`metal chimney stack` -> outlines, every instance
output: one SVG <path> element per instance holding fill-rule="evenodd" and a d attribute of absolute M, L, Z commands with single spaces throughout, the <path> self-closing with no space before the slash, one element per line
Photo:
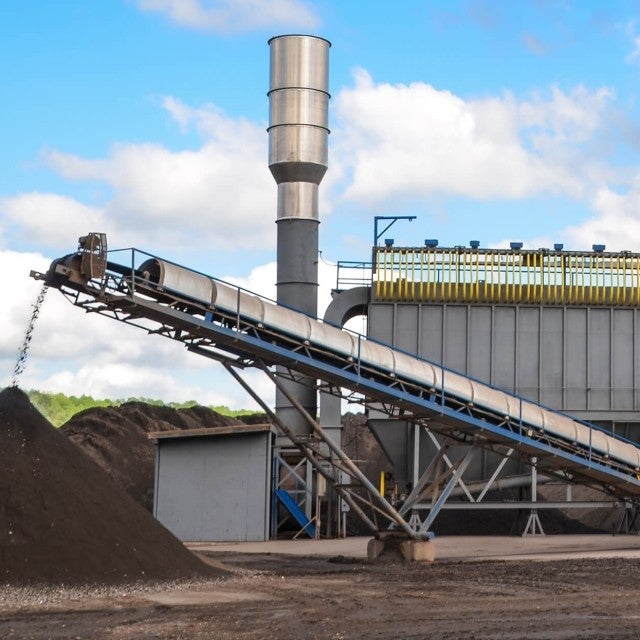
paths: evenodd
<path fill-rule="evenodd" d="M 270 39 L 270 82 L 269 167 L 278 186 L 277 209 L 277 302 L 312 316 L 317 317 L 318 259 L 318 186 L 327 170 L 328 148 L 328 57 L 330 42 L 320 37 L 301 35 L 283 35 Z M 286 382 L 286 387 L 312 416 L 317 414 L 315 381 L 309 380 L 301 383 Z M 279 390 L 276 395 L 276 411 L 279 417 L 299 432 L 306 432 L 310 428 Z"/>

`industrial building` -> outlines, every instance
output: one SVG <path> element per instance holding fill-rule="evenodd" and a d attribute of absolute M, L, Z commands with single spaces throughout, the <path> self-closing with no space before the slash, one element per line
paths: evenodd
<path fill-rule="evenodd" d="M 329 41 L 313 36 L 291 35 L 271 39 L 269 167 L 277 185 L 277 302 L 270 301 L 213 278 L 134 249 L 128 259 L 109 257 L 104 235 L 94 233 L 82 238 L 78 252 L 55 261 L 47 274 L 33 274 L 66 295 L 73 304 L 184 343 L 190 351 L 219 362 L 267 412 L 272 424 L 253 433 L 185 434 L 159 438 L 155 515 L 182 537 L 256 539 L 278 535 L 278 510 L 286 510 L 306 535 L 336 535 L 344 531 L 340 523 L 346 509 L 381 539 L 390 531 L 408 541 L 407 557 L 420 558 L 442 508 L 510 508 L 531 510 L 525 533 L 542 533 L 538 508 L 586 506 L 573 500 L 569 488 L 562 504 L 537 503 L 538 481 L 585 485 L 602 491 L 602 499 L 589 504 L 595 508 L 619 505 L 627 516 L 622 528 L 634 528 L 640 496 L 640 400 L 637 389 L 640 354 L 636 328 L 640 289 L 640 255 L 608 252 L 600 244 L 585 252 L 565 251 L 562 245 L 530 250 L 515 242 L 507 249 L 486 249 L 477 242 L 445 249 L 433 238 L 416 247 L 397 247 L 385 234 L 401 217 L 376 217 L 371 263 L 357 265 L 366 276 L 353 279 L 349 262 L 340 263 L 335 297 L 321 319 L 317 319 L 318 190 L 328 164 Z M 344 398 L 366 407 L 370 428 L 394 467 L 386 488 L 364 474 L 342 449 L 340 419 Z M 220 484 L 214 475 L 219 455 L 231 455 L 233 466 L 251 468 L 251 488 L 243 482 Z M 242 376 L 247 367 L 262 370 L 276 387 L 276 407 L 267 406 Z M 249 494 L 256 503 L 251 515 L 221 528 L 215 512 Z M 497 505 L 484 499 L 498 485 L 525 487 L 528 492 L 519 503 Z M 349 318 L 366 315 L 366 336 L 342 329 Z M 194 479 L 194 459 L 211 479 L 209 484 Z M 202 499 L 207 491 L 225 491 L 226 502 Z M 211 519 L 211 527 L 195 529 L 189 517 Z"/>

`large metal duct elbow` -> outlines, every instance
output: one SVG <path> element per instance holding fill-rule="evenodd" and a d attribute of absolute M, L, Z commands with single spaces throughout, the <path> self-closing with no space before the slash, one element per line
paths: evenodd
<path fill-rule="evenodd" d="M 278 186 L 277 209 L 277 302 L 312 316 L 317 317 L 318 259 L 318 187 L 327 169 L 328 151 L 328 104 L 330 96 L 328 90 L 328 57 L 330 42 L 320 37 L 301 35 L 282 35 L 269 40 L 270 51 L 269 124 L 269 167 Z M 304 383 L 287 383 L 288 388 L 312 416 L 318 412 L 314 380 Z M 277 413 L 290 424 L 299 424 L 301 432 L 309 428 L 292 409 L 288 400 L 280 392 L 276 396 Z"/>

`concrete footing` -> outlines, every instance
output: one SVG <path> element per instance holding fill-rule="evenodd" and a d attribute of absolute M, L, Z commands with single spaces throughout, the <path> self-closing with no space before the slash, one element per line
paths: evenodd
<path fill-rule="evenodd" d="M 383 557 L 389 559 L 402 559 L 406 561 L 431 562 L 435 560 L 435 544 L 430 540 L 416 540 L 407 538 L 404 534 L 399 534 L 395 532 L 380 533 L 368 541 L 367 550 L 367 556 L 369 561 L 373 561 Z"/>
<path fill-rule="evenodd" d="M 367 548 L 367 557 L 369 561 L 377 559 L 383 552 L 385 548 L 385 543 L 381 540 L 373 538 L 368 541 Z"/>
<path fill-rule="evenodd" d="M 435 559 L 435 548 L 434 543 L 430 540 L 406 540 L 400 544 L 400 550 L 404 559 L 410 561 L 433 562 Z"/>

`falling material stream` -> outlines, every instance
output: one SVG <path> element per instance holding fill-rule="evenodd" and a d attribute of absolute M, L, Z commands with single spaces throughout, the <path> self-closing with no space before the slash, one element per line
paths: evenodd
<path fill-rule="evenodd" d="M 11 386 L 17 388 L 19 378 L 25 369 L 28 352 L 33 333 L 35 323 L 37 319 L 48 288 L 45 283 L 42 288 L 33 307 L 32 315 L 29 321 L 23 342 L 13 372 Z"/>

